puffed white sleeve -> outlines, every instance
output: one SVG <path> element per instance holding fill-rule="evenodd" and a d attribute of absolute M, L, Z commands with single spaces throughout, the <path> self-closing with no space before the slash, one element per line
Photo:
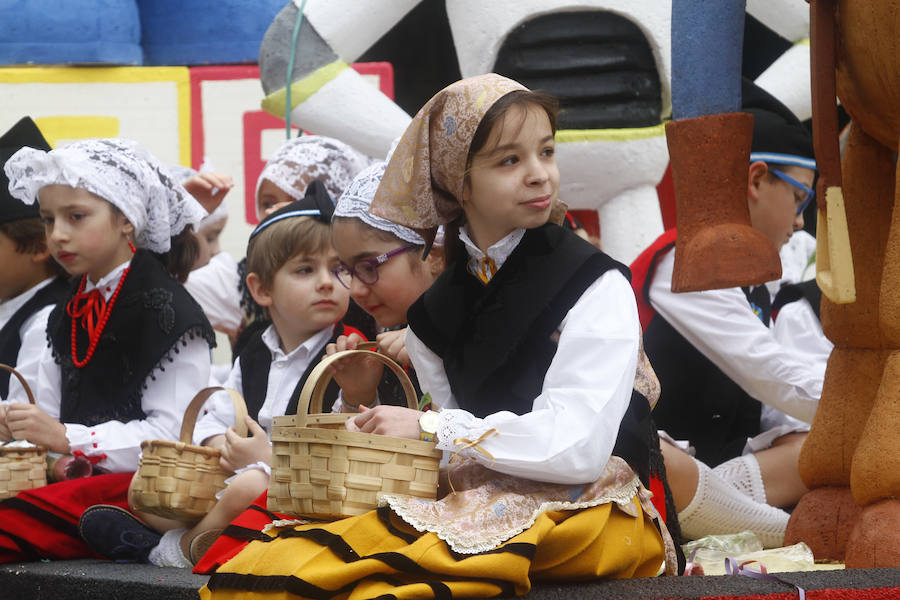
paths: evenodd
<path fill-rule="evenodd" d="M 795 351 L 781 343 L 769 328 L 749 309 L 746 297 L 740 289 L 736 288 L 694 292 L 674 293 L 670 290 L 675 253 L 669 253 L 657 264 L 657 271 L 650 288 L 650 304 L 682 336 L 752 397 L 767 405 L 805 422 L 811 423 L 822 391 L 822 374 L 812 367 Z"/>
<path fill-rule="evenodd" d="M 175 359 L 171 363 L 163 358 L 165 370 L 154 369 L 155 380 L 148 376 L 142 398 L 142 409 L 147 418 L 128 422 L 110 421 L 91 426 L 76 424 L 66 424 L 67 436 L 71 449 L 82 451 L 85 455 L 102 457 L 97 465 L 111 472 L 129 472 L 137 469 L 141 442 L 145 440 L 177 440 L 186 408 L 196 393 L 208 385 L 210 366 L 210 347 L 202 336 L 186 336 L 176 342 L 179 352 L 171 356 Z"/>
<path fill-rule="evenodd" d="M 559 327 L 558 347 L 545 376 L 541 393 L 534 401 L 531 412 L 521 415 L 503 411 L 480 418 L 456 407 L 441 360 L 410 331 L 407 335 L 407 347 L 422 388 L 442 408 L 437 431 L 438 448 L 451 453 L 466 443 L 488 434 L 478 445 L 494 458 L 490 458 L 471 448 L 462 450 L 461 455 L 475 460 L 497 471 L 524 478 L 563 484 L 578 484 L 596 480 L 611 455 L 621 421 L 631 399 L 636 370 L 640 332 L 635 300 L 629 283 L 619 271 L 608 271 L 590 286 L 568 312 Z"/>

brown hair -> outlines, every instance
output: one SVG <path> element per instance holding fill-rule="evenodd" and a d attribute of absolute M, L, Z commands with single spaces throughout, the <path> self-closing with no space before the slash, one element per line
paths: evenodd
<path fill-rule="evenodd" d="M 194 235 L 193 226 L 188 225 L 182 232 L 171 238 L 170 249 L 165 255 L 166 266 L 169 272 L 181 283 L 185 283 L 196 261 L 200 254 L 200 246 L 198 241 Z"/>
<path fill-rule="evenodd" d="M 554 96 L 543 91 L 517 90 L 504 95 L 491 106 L 485 114 L 474 134 L 470 145 L 467 157 L 467 170 L 471 164 L 474 155 L 483 148 L 495 126 L 502 121 L 506 113 L 513 107 L 518 107 L 525 109 L 531 106 L 539 107 L 545 111 L 549 119 L 552 133 L 556 134 L 560 101 Z"/>
<path fill-rule="evenodd" d="M 33 254 L 47 251 L 45 227 L 40 218 L 28 218 L 0 224 L 0 232 L 12 240 L 15 245 L 16 252 L 22 254 Z M 66 270 L 52 258 L 48 258 L 44 263 L 44 267 L 48 276 L 66 275 Z"/>
<path fill-rule="evenodd" d="M 331 226 L 310 217 L 299 217 L 287 219 L 274 223 L 252 238 L 248 246 L 246 272 L 257 274 L 264 286 L 271 287 L 276 273 L 289 259 L 302 254 L 314 254 L 324 252 L 332 246 L 331 237 Z"/>

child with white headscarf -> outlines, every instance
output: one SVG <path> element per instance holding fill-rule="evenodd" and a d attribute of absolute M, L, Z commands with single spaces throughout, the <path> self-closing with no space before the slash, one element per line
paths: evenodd
<path fill-rule="evenodd" d="M 70 533 L 85 507 L 104 502 L 127 507 L 125 495 L 132 472 L 137 469 L 142 439 L 177 439 L 183 415 L 191 399 L 208 381 L 213 332 L 201 309 L 169 271 L 183 278 L 193 262 L 191 226 L 203 218 L 207 212 L 173 179 L 163 165 L 135 142 L 117 139 L 86 139 L 49 152 L 24 147 L 5 164 L 11 195 L 28 204 L 38 202 L 52 256 L 74 277 L 70 298 L 54 308 L 47 325 L 48 344 L 34 388 L 37 404 L 20 403 L 10 406 L 6 422 L 15 437 L 46 446 L 53 452 L 83 456 L 106 475 L 57 483 L 18 496 L 33 508 L 27 514 L 4 506 L 0 511 L 0 561 L 38 557 L 60 559 L 94 555 L 77 537 Z M 72 527 L 48 526 L 61 518 Z M 55 518 L 40 519 L 44 511 Z"/>

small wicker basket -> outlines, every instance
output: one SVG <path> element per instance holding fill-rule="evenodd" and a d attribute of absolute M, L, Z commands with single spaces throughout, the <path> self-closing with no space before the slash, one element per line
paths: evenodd
<path fill-rule="evenodd" d="M 8 448 L 0 445 L 0 500 L 14 496 L 22 491 L 41 487 L 46 485 L 47 457 L 47 448 L 39 445 L 34 447 L 24 448 Z M 34 396 L 31 389 L 21 374 L 11 367 L 5 364 L 0 364 L 0 369 L 8 371 L 18 379 L 26 393 L 30 403 L 35 404 Z"/>
<path fill-rule="evenodd" d="M 343 424 L 355 414 L 321 414 L 322 399 L 326 386 L 331 378 L 328 368 L 332 363 L 348 356 L 362 354 L 379 359 L 400 379 L 410 408 L 417 409 L 416 393 L 408 377 L 401 367 L 385 355 L 367 351 L 354 350 L 335 353 L 323 359 L 315 368 L 301 391 L 297 414 L 274 418 L 271 438 L 273 446 L 272 471 L 268 495 L 268 509 L 276 512 L 322 519 L 332 519 L 362 514 L 376 508 L 378 492 L 405 494 L 433 500 L 437 494 L 438 472 L 442 452 L 437 450 L 434 443 L 374 434 L 347 431 Z M 306 414 L 311 405 L 312 414 Z"/>
<path fill-rule="evenodd" d="M 200 410 L 210 395 L 218 391 L 229 391 L 234 407 L 236 432 L 246 437 L 247 429 L 244 417 L 248 414 L 243 398 L 236 391 L 219 387 L 210 387 L 202 390 L 194 397 L 186 410 L 178 442 L 166 440 L 142 441 L 142 456 L 129 498 L 133 510 L 152 514 L 189 523 L 198 521 L 208 513 L 216 503 L 216 494 L 225 487 L 225 481 L 231 474 L 220 466 L 220 451 L 215 448 L 192 445 L 192 434 Z"/>

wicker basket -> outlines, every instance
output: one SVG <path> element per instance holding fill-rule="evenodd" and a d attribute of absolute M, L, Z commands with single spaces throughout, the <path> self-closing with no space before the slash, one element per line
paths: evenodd
<path fill-rule="evenodd" d="M 194 397 L 186 410 L 178 442 L 166 440 L 142 441 L 142 456 L 129 499 L 133 509 L 188 523 L 197 522 L 208 513 L 216 503 L 216 494 L 225 487 L 225 481 L 232 473 L 225 471 L 220 465 L 220 450 L 209 447 L 192 445 L 192 435 L 200 409 L 211 394 L 218 391 L 229 391 L 234 406 L 236 431 L 242 436 L 246 436 L 247 429 L 244 417 L 248 414 L 243 399 L 236 391 L 219 387 L 211 387 L 203 389 Z"/>
<path fill-rule="evenodd" d="M 272 471 L 268 495 L 268 509 L 277 512 L 323 519 L 332 519 L 362 514 L 376 508 L 378 492 L 405 494 L 428 499 L 436 498 L 439 464 L 443 452 L 436 450 L 434 443 L 367 433 L 345 431 L 343 424 L 355 414 L 306 414 L 311 405 L 311 413 L 321 413 L 323 393 L 332 376 L 328 373 L 329 364 L 351 355 L 360 354 L 376 358 L 390 368 L 401 381 L 410 408 L 417 408 L 416 393 L 406 373 L 391 359 L 379 353 L 356 350 L 335 353 L 322 360 L 311 373 L 301 392 L 297 414 L 274 418 L 271 438 L 273 446 Z"/>
<path fill-rule="evenodd" d="M 35 446 L 28 448 L 12 448 L 0 447 L 0 500 L 14 496 L 22 491 L 37 488 L 46 485 L 47 457 L 47 448 L 43 446 Z M 17 377 L 26 393 L 31 404 L 35 404 L 32 391 L 22 375 L 8 365 L 0 364 L 0 369 L 7 371 Z"/>

